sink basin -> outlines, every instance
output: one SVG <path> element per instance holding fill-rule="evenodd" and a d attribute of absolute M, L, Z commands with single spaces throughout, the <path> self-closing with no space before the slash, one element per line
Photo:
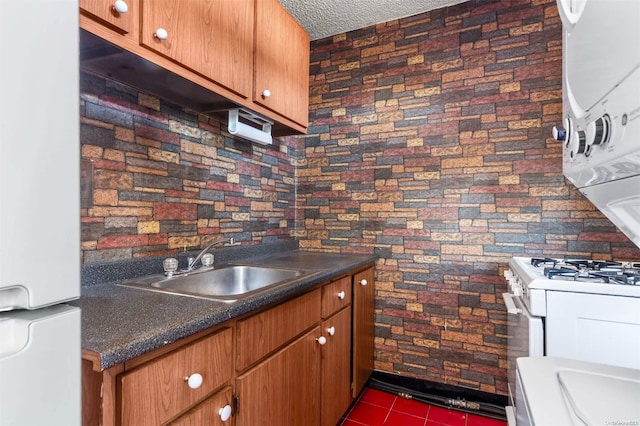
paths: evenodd
<path fill-rule="evenodd" d="M 157 275 L 124 281 L 118 285 L 160 292 L 232 302 L 241 297 L 290 283 L 310 275 L 309 271 L 281 268 L 276 268 L 261 266 L 232 265 L 211 269 L 201 269 L 169 277 L 162 275 Z"/>

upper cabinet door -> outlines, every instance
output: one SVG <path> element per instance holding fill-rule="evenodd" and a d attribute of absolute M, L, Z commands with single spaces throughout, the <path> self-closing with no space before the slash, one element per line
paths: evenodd
<path fill-rule="evenodd" d="M 194 1 L 174 0 L 141 0 L 142 14 L 141 44 L 146 47 L 169 58 L 243 97 L 249 98 L 251 91 L 251 76 L 253 44 L 254 0 L 198 0 Z"/>
<path fill-rule="evenodd" d="M 107 23 L 119 32 L 125 34 L 131 32 L 133 21 L 136 11 L 138 0 L 80 0 L 79 5 L 81 10 Z"/>
<path fill-rule="evenodd" d="M 253 97 L 254 102 L 272 110 L 306 127 L 308 123 L 309 60 L 310 46 L 309 35 L 298 23 L 280 4 L 277 0 L 256 0 L 255 52 L 254 64 L 255 79 Z"/>

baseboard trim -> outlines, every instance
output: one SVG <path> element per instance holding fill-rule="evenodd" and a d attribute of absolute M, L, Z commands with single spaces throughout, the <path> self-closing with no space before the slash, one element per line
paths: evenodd
<path fill-rule="evenodd" d="M 374 371 L 368 382 L 368 387 L 392 393 L 405 398 L 443 407 L 480 415 L 506 421 L 505 407 L 507 403 L 507 397 L 486 392 L 414 378 L 378 371 Z"/>

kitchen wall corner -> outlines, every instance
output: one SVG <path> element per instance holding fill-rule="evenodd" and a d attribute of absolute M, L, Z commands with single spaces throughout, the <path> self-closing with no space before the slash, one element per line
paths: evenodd
<path fill-rule="evenodd" d="M 507 290 L 502 273 L 513 255 L 582 256 L 618 260 L 640 258 L 640 251 L 567 182 L 562 173 L 562 145 L 551 138 L 551 127 L 562 120 L 562 50 L 561 25 L 555 0 L 489 1 L 476 0 L 312 42 L 310 90 L 310 127 L 306 139 L 305 162 L 298 170 L 298 205 L 304 226 L 299 234 L 301 248 L 338 252 L 377 252 L 380 256 L 376 270 L 376 370 L 506 395 L 506 312 L 500 295 Z"/>

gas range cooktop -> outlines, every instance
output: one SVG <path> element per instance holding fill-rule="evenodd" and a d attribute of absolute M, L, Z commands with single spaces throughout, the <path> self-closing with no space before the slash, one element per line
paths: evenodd
<path fill-rule="evenodd" d="M 525 299 L 529 298 L 531 291 L 535 289 L 550 291 L 561 291 L 613 295 L 640 297 L 640 262 L 615 262 L 586 259 L 575 259 L 514 257 L 509 262 L 510 270 L 509 274 L 515 278 L 509 281 L 514 295 L 522 295 Z"/>
<path fill-rule="evenodd" d="M 542 258 L 532 258 L 531 263 L 534 267 L 543 268 L 543 272 L 544 276 L 550 279 L 557 279 L 627 285 L 640 285 L 640 263 L 632 262 L 617 262 L 586 259 L 564 259 Z"/>

